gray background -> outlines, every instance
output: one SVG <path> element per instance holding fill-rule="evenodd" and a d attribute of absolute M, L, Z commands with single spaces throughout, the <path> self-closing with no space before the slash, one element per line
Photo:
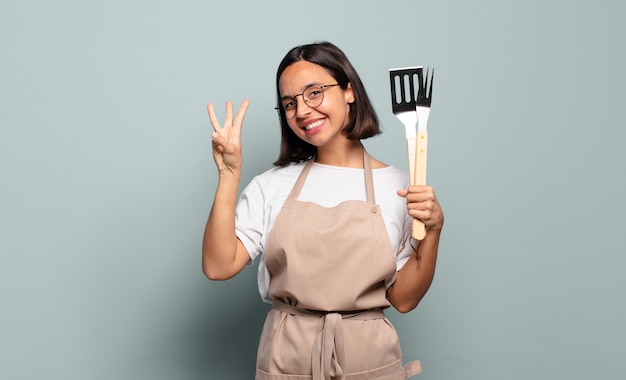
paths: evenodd
<path fill-rule="evenodd" d="M 408 314 L 388 313 L 400 333 L 405 360 L 422 359 L 425 379 L 617 379 L 626 372 L 625 227 L 624 139 L 626 3 L 622 1 L 316 1 L 312 2 L 256 1 L 1 1 L 0 10 L 0 379 L 251 379 L 256 347 L 266 308 L 256 291 L 256 265 L 229 282 L 209 282 L 200 271 L 200 243 L 216 183 L 205 103 L 215 102 L 222 118 L 224 101 L 252 100 L 243 133 L 245 168 L 243 182 L 272 165 L 279 143 L 273 84 L 276 66 L 289 47 L 326 39 L 342 48 L 359 71 L 381 119 L 384 134 L 366 142 L 369 152 L 387 163 L 407 168 L 403 127 L 390 111 L 388 68 L 421 64 L 437 68 L 430 124 L 429 183 L 434 185 L 447 214 L 435 283 L 419 308 Z"/>

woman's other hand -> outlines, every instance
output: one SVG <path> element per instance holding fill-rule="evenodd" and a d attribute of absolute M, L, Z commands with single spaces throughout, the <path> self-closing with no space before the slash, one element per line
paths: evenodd
<path fill-rule="evenodd" d="M 444 217 L 442 209 L 438 201 L 433 188 L 429 186 L 417 185 L 413 185 L 405 189 L 398 190 L 396 193 L 406 199 L 408 214 L 414 218 L 418 219 L 423 222 L 427 230 L 441 230 L 444 222 Z"/>

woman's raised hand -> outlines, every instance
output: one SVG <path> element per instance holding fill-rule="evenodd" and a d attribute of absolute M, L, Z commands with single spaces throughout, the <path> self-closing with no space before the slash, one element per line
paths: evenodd
<path fill-rule="evenodd" d="M 406 189 L 397 190 L 397 194 L 405 198 L 406 200 L 408 213 L 413 217 L 422 221 L 425 225 L 427 230 L 441 230 L 444 222 L 444 217 L 442 209 L 438 201 L 433 188 L 429 186 L 417 185 L 413 185 Z"/>
<path fill-rule="evenodd" d="M 226 116 L 222 127 L 215 113 L 213 104 L 209 103 L 207 109 L 210 121 L 215 131 L 211 134 L 212 140 L 213 156 L 219 172 L 229 172 L 233 173 L 239 171 L 242 163 L 241 142 L 241 130 L 245 114 L 249 104 L 249 100 L 245 99 L 242 103 L 233 120 L 233 108 L 231 100 L 226 103 Z"/>

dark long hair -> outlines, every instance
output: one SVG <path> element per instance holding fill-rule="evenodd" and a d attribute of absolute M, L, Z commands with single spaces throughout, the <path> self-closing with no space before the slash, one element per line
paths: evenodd
<path fill-rule="evenodd" d="M 294 47 L 288 52 L 279 65 L 276 76 L 276 87 L 281 129 L 281 146 L 278 160 L 274 162 L 274 166 L 285 166 L 291 163 L 306 161 L 316 154 L 316 147 L 300 139 L 290 128 L 280 105 L 281 96 L 279 86 L 280 77 L 286 68 L 296 62 L 303 60 L 322 66 L 339 84 L 342 89 L 347 89 L 348 84 L 351 84 L 354 94 L 355 101 L 349 105 L 349 120 L 343 132 L 350 140 L 366 139 L 381 133 L 378 122 L 378 118 L 368 97 L 365 89 L 356 71 L 344 53 L 337 47 L 328 41 Z"/>

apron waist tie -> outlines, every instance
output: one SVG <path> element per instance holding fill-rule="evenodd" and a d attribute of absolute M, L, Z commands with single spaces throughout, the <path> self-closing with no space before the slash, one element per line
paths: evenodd
<path fill-rule="evenodd" d="M 281 302 L 275 301 L 272 307 L 273 309 L 297 316 L 316 316 L 320 318 L 312 351 L 312 376 L 313 380 L 342 380 L 346 378 L 342 367 L 345 361 L 344 342 L 342 323 L 342 319 L 367 320 L 380 319 L 384 318 L 384 314 L 383 309 L 342 312 L 329 312 L 305 309 L 301 308 Z"/>

